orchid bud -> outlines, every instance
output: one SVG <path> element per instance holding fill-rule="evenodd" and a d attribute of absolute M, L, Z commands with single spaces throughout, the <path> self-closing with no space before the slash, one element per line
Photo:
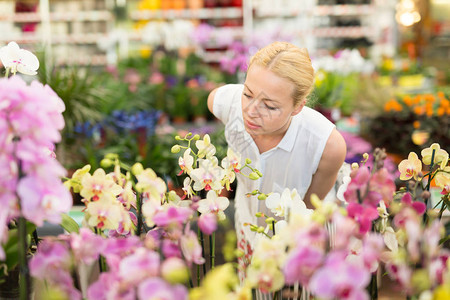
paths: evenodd
<path fill-rule="evenodd" d="M 176 135 L 175 138 L 175 140 L 181 140 L 181 137 L 178 135 Z"/>
<path fill-rule="evenodd" d="M 252 172 L 249 174 L 249 178 L 253 180 L 256 180 L 260 178 L 258 174 L 256 172 Z"/>
<path fill-rule="evenodd" d="M 189 277 L 188 270 L 183 260 L 177 257 L 169 257 L 162 263 L 161 270 L 162 277 L 168 282 L 172 284 L 184 283 L 188 281 Z"/>
<path fill-rule="evenodd" d="M 142 173 L 144 169 L 142 164 L 140 163 L 136 163 L 132 166 L 131 171 L 133 175 L 138 175 Z"/>
<path fill-rule="evenodd" d="M 272 217 L 270 217 L 266 219 L 265 222 L 267 224 L 272 224 L 272 222 L 276 222 L 276 220 Z"/>
<path fill-rule="evenodd" d="M 258 196 L 258 200 L 266 200 L 267 197 L 266 194 L 261 194 Z"/>
<path fill-rule="evenodd" d="M 256 231 L 259 233 L 263 233 L 265 229 L 263 228 L 265 227 L 259 226 Z"/>
<path fill-rule="evenodd" d="M 359 165 L 356 163 L 352 163 L 351 165 L 351 169 L 354 170 L 355 170 L 359 169 Z"/>
<path fill-rule="evenodd" d="M 258 217 L 262 217 L 263 215 L 263 213 L 262 212 L 259 212 L 255 213 L 255 216 Z"/>
<path fill-rule="evenodd" d="M 199 134 L 195 134 L 193 138 L 193 139 L 197 141 L 198 140 L 200 139 L 200 135 Z"/>
<path fill-rule="evenodd" d="M 252 162 L 253 161 L 249 158 L 246 158 L 245 163 L 247 164 L 251 164 Z"/>
<path fill-rule="evenodd" d="M 111 159 L 105 158 L 100 161 L 100 166 L 103 168 L 108 168 L 112 166 L 113 165 L 113 161 Z"/>
<path fill-rule="evenodd" d="M 186 138 L 190 137 L 191 135 L 192 137 L 192 132 L 190 132 L 186 134 Z"/>
<path fill-rule="evenodd" d="M 110 159 L 113 160 L 119 157 L 118 156 L 118 155 L 114 153 L 107 153 L 105 156 L 106 159 Z"/>
<path fill-rule="evenodd" d="M 171 149 L 171 153 L 174 153 L 175 154 L 180 152 L 181 151 L 181 147 L 178 145 L 174 145 Z"/>
<path fill-rule="evenodd" d="M 264 175 L 258 170 L 254 171 L 260 176 L 258 177 L 262 177 Z"/>
<path fill-rule="evenodd" d="M 258 191 L 257 190 L 253 190 L 251 193 L 251 195 L 257 195 L 258 193 Z"/>

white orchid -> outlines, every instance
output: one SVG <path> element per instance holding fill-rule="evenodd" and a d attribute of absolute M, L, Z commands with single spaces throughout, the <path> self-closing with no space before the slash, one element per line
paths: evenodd
<path fill-rule="evenodd" d="M 200 140 L 196 141 L 196 146 L 198 149 L 198 157 L 201 158 L 205 158 L 203 157 L 209 158 L 213 156 L 216 152 L 216 148 L 215 147 L 211 142 L 210 138 L 208 134 L 205 134 L 203 140 Z"/>
<path fill-rule="evenodd" d="M 228 198 L 218 196 L 216 192 L 214 191 L 209 191 L 207 194 L 206 199 L 203 199 L 198 202 L 199 208 L 198 206 L 198 211 L 203 214 L 208 213 L 213 213 L 217 214 L 219 220 L 224 220 L 226 217 L 223 211 L 229 206 L 229 202 Z"/>
<path fill-rule="evenodd" d="M 195 181 L 193 188 L 195 191 L 199 191 L 203 189 L 208 190 L 221 191 L 222 187 L 221 182 L 224 174 L 224 170 L 220 167 L 216 166 L 209 160 L 198 159 L 199 168 L 195 169 L 191 172 L 191 178 Z"/>
<path fill-rule="evenodd" d="M 240 154 L 235 152 L 230 148 L 228 148 L 227 152 L 227 156 L 222 160 L 221 164 L 224 169 L 230 169 L 234 171 L 235 172 L 240 172 L 241 165 L 240 160 L 241 162 L 241 156 Z"/>
<path fill-rule="evenodd" d="M 188 199 L 192 198 L 193 194 L 193 191 L 191 186 L 192 180 L 188 177 L 187 176 L 184 180 L 183 184 L 183 188 L 182 189 L 184 193 L 182 199 L 188 198 Z"/>
<path fill-rule="evenodd" d="M 35 55 L 29 51 L 24 49 L 21 49 L 18 44 L 14 42 L 10 42 L 7 46 L 0 48 L 0 59 L 5 68 L 9 71 L 14 74 L 18 72 L 28 75 L 36 75 L 39 67 L 39 61 Z"/>
<path fill-rule="evenodd" d="M 268 196 L 266 200 L 266 207 L 271 210 L 274 215 L 278 217 L 282 217 L 286 218 L 288 213 L 290 212 L 306 216 L 311 214 L 312 210 L 307 208 L 305 204 L 299 195 L 296 189 L 290 190 L 286 187 L 281 195 L 277 193 L 273 193 Z"/>
<path fill-rule="evenodd" d="M 179 162 L 178 162 L 181 169 L 181 170 L 178 175 L 180 175 L 183 173 L 190 174 L 193 168 L 192 167 L 194 162 L 194 158 L 190 155 L 191 149 L 189 148 L 184 152 L 183 157 L 179 157 Z"/>

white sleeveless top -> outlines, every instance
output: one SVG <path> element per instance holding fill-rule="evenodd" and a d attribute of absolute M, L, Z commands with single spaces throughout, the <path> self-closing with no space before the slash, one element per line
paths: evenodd
<path fill-rule="evenodd" d="M 255 217 L 255 212 L 263 212 L 268 215 L 272 215 L 266 208 L 264 201 L 259 201 L 256 196 L 246 197 L 245 194 L 257 189 L 264 193 L 274 192 L 281 193 L 286 188 L 297 189 L 299 195 L 303 198 L 309 188 L 313 175 L 316 171 L 327 141 L 335 125 L 318 112 L 308 107 L 304 107 L 301 112 L 294 116 L 285 135 L 277 146 L 270 150 L 261 154 L 249 133 L 245 130 L 241 106 L 242 95 L 244 87 L 242 84 L 229 84 L 219 88 L 214 97 L 213 114 L 225 124 L 225 136 L 229 147 L 241 154 L 242 166 L 246 158 L 252 159 L 251 166 L 261 171 L 264 176 L 258 180 L 252 180 L 239 174 L 237 176 L 237 187 L 235 199 L 235 223 L 237 232 L 243 230 L 245 237 L 253 247 L 255 233 L 250 231 L 249 226 L 241 226 L 246 223 L 265 225 L 264 220 Z"/>

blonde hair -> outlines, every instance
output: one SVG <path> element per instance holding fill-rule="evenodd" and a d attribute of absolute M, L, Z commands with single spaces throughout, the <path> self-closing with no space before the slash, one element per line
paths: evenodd
<path fill-rule="evenodd" d="M 294 100 L 294 106 L 306 103 L 306 99 L 313 88 L 314 78 L 314 72 L 308 52 L 305 48 L 300 48 L 287 42 L 274 42 L 262 48 L 252 56 L 249 63 L 248 70 L 254 64 L 264 67 L 271 71 L 277 75 L 288 80 L 294 84 L 294 90 L 292 96 Z"/>

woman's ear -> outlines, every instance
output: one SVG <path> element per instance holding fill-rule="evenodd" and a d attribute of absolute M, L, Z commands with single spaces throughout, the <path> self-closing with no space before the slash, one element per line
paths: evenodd
<path fill-rule="evenodd" d="M 296 105 L 292 113 L 290 114 L 293 116 L 301 112 L 301 111 L 305 105 L 306 104 L 306 100 L 302 100 L 299 104 Z"/>

